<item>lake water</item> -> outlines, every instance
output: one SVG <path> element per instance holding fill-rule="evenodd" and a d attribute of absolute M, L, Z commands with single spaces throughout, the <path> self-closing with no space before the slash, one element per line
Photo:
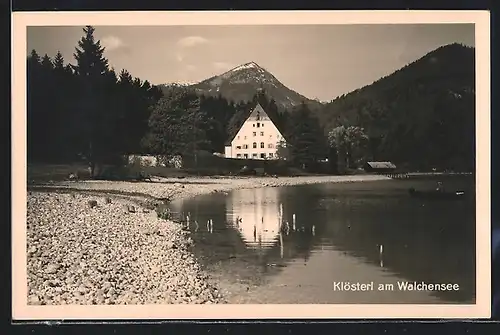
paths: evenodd
<path fill-rule="evenodd" d="M 466 190 L 466 199 L 453 201 L 416 199 L 409 196 L 407 188 L 433 189 L 437 181 L 431 178 L 348 183 L 324 184 L 240 190 L 225 194 L 208 195 L 174 202 L 169 206 L 178 218 L 190 215 L 189 228 L 196 243 L 195 254 L 222 287 L 231 303 L 427 303 L 463 304 L 475 302 L 475 194 L 473 177 L 441 178 L 447 190 Z M 397 283 L 423 282 L 437 284 L 458 284 L 458 290 L 440 291 L 402 290 Z M 369 284 L 365 291 L 339 290 L 339 282 L 374 284 L 372 290 Z M 213 221 L 212 227 L 206 223 Z"/>

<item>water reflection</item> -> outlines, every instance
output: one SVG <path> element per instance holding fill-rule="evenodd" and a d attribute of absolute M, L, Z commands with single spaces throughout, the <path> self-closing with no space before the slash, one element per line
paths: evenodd
<path fill-rule="evenodd" d="M 312 303 L 329 302 L 423 303 L 427 294 L 420 293 L 412 295 L 395 292 L 383 295 L 345 296 L 331 290 L 333 280 L 394 282 L 400 280 L 446 283 L 459 283 L 459 292 L 440 292 L 433 294 L 445 302 L 472 302 L 475 294 L 475 212 L 474 201 L 454 202 L 422 202 L 408 197 L 408 186 L 415 186 L 415 181 L 397 181 L 350 184 L 314 185 L 279 188 L 266 188 L 236 191 L 226 196 L 218 194 L 177 202 L 172 207 L 180 216 L 190 214 L 190 221 L 200 225 L 189 224 L 196 242 L 196 253 L 206 264 L 238 282 L 243 282 L 260 287 L 258 292 L 245 292 L 251 301 L 290 302 L 294 296 L 298 303 L 307 301 Z M 427 181 L 418 181 L 420 188 L 425 188 Z M 274 292 L 290 295 L 285 297 Z"/>
<path fill-rule="evenodd" d="M 244 243 L 250 248 L 271 248 L 280 243 L 279 237 L 281 224 L 280 219 L 280 206 L 278 202 L 278 190 L 274 188 L 263 188 L 257 189 L 250 194 L 242 192 L 230 193 L 227 198 L 226 203 L 227 212 L 226 217 L 226 221 L 239 232 Z"/>

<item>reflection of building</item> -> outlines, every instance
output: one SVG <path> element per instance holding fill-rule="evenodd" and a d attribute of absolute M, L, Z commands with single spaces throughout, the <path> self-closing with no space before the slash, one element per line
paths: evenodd
<path fill-rule="evenodd" d="M 278 190 L 275 188 L 260 188 L 256 189 L 233 192 L 227 197 L 227 222 L 233 225 L 233 227 L 239 231 L 246 246 L 267 248 L 276 245 L 279 241 L 279 231 L 280 225 L 278 195 Z"/>

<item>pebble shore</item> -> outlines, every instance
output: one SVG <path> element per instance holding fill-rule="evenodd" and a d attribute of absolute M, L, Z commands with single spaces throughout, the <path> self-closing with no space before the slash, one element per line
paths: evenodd
<path fill-rule="evenodd" d="M 100 198 L 93 196 L 33 192 L 28 197 L 27 243 L 28 269 L 28 304 L 35 305 L 85 304 L 143 304 L 216 303 L 223 302 L 216 288 L 208 284 L 207 277 L 200 268 L 189 249 L 193 242 L 179 224 L 158 219 L 155 212 L 137 208 L 134 213 L 122 202 L 113 201 L 107 204 L 104 197 Z M 98 201 L 93 209 L 88 203 L 92 200 Z"/>
<path fill-rule="evenodd" d="M 40 191 L 30 187 L 27 198 L 27 249 L 28 305 L 50 305 L 73 304 L 83 305 L 160 304 L 206 304 L 226 302 L 216 286 L 197 262 L 190 249 L 194 243 L 180 224 L 157 218 L 155 211 L 139 206 L 130 200 L 112 196 L 111 191 L 135 194 L 143 194 L 154 198 L 170 200 L 215 192 L 227 192 L 235 189 L 331 182 L 349 182 L 388 179 L 383 176 L 332 176 L 324 177 L 266 178 L 210 178 L 162 179 L 152 182 L 112 182 L 100 181 L 62 182 L 47 186 L 67 189 L 68 193 Z M 100 191 L 100 194 L 84 194 L 70 190 Z"/>

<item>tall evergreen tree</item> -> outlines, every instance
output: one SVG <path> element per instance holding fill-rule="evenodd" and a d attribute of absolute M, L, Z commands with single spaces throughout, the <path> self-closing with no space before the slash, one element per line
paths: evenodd
<path fill-rule="evenodd" d="M 113 147 L 113 133 L 109 131 L 116 118 L 114 114 L 116 111 L 108 109 L 109 105 L 106 100 L 109 93 L 109 84 L 113 81 L 109 73 L 108 61 L 104 56 L 104 47 L 101 46 L 100 41 L 95 41 L 94 34 L 95 29 L 91 26 L 87 26 L 83 29 L 84 35 L 79 42 L 74 54 L 77 64 L 74 68 L 81 91 L 80 99 L 79 103 L 80 109 L 79 121 L 84 129 L 81 134 L 82 142 L 82 149 L 88 160 L 92 178 L 94 176 L 96 164 L 101 163 L 110 155 Z"/>
<path fill-rule="evenodd" d="M 328 151 L 326 140 L 323 130 L 318 121 L 313 115 L 306 104 L 302 103 L 295 111 L 291 113 L 287 126 L 287 147 L 292 161 L 297 165 L 304 168 L 314 168 L 317 164 L 319 160 L 327 157 Z"/>
<path fill-rule="evenodd" d="M 59 71 L 63 71 L 64 69 L 64 59 L 60 51 L 57 51 L 56 56 L 55 56 L 53 61 L 54 69 L 55 69 Z"/>
<path fill-rule="evenodd" d="M 27 60 L 27 143 L 27 147 L 28 159 L 31 161 L 40 160 L 43 156 L 44 151 L 43 142 L 44 135 L 43 130 L 44 128 L 39 125 L 44 123 L 43 110 L 43 82 L 41 64 L 40 65 L 41 60 L 36 50 L 32 50 Z"/>

